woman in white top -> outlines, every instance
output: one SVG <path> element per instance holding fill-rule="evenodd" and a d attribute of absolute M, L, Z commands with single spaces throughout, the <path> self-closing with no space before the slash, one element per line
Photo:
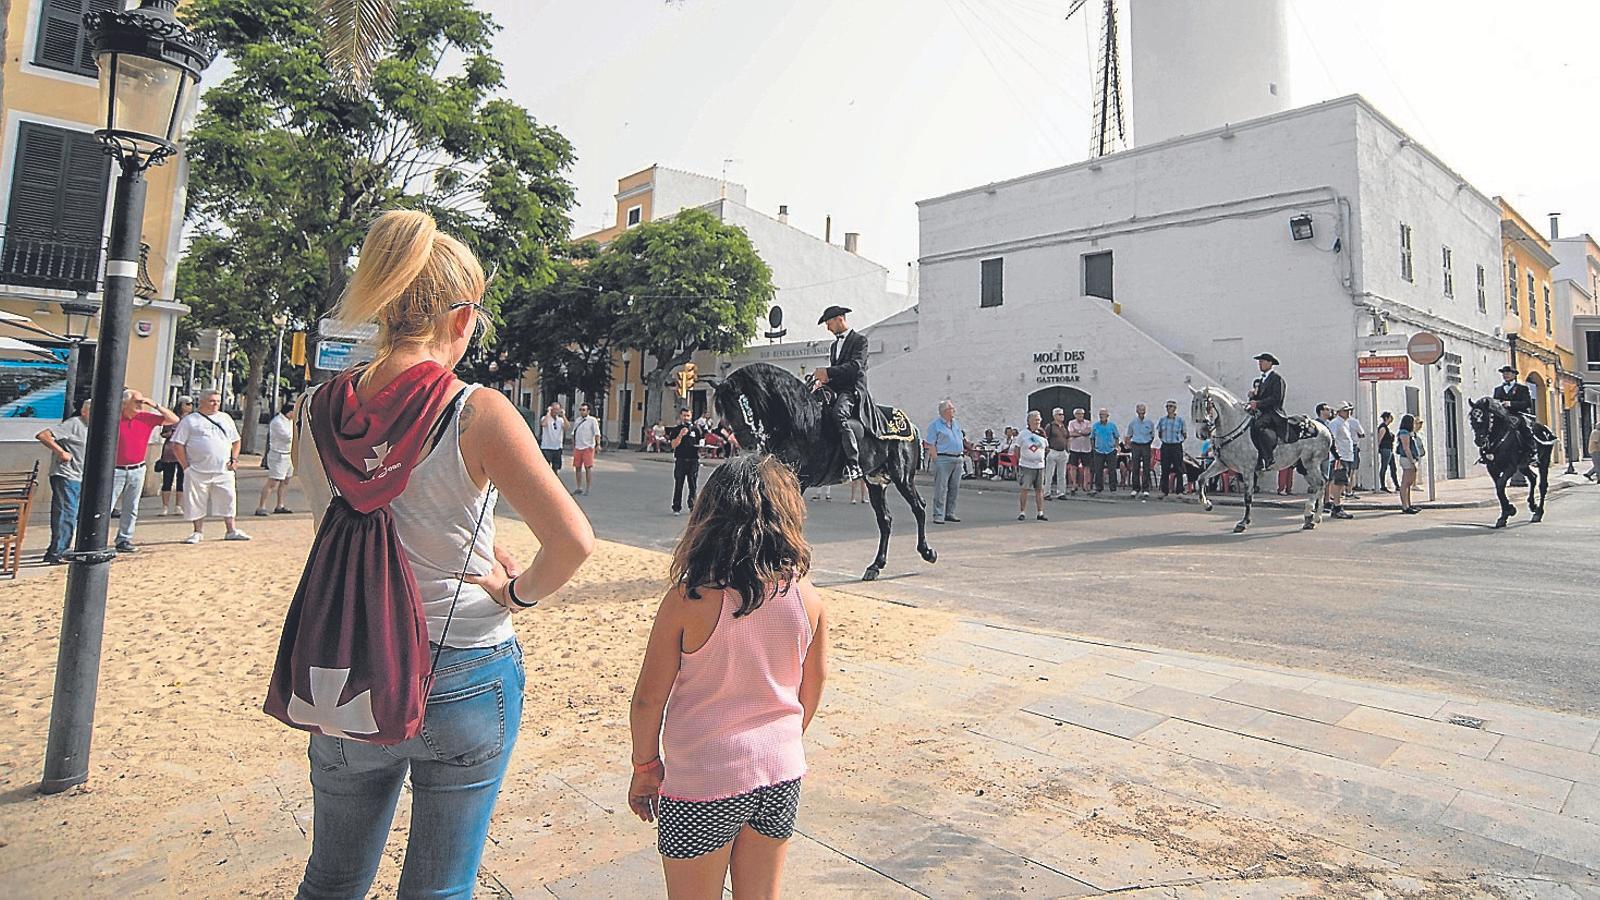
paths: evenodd
<path fill-rule="evenodd" d="M 260 517 L 269 516 L 267 505 L 270 496 L 276 491 L 276 504 L 271 513 L 284 514 L 294 512 L 285 505 L 284 492 L 293 473 L 292 453 L 293 423 L 290 417 L 296 407 L 292 401 L 284 403 L 268 424 L 267 445 L 263 453 L 263 466 L 268 472 L 268 478 L 261 491 L 254 515 Z"/>
<path fill-rule="evenodd" d="M 509 619 L 564 586 L 594 548 L 591 526 L 541 456 L 526 422 L 503 394 L 451 380 L 450 395 L 462 395 L 428 430 L 442 435 L 412 471 L 406 488 L 389 506 L 401 544 L 416 577 L 431 641 L 440 647 L 420 736 L 388 747 L 313 733 L 309 751 L 314 802 L 314 841 L 298 897 L 365 897 L 380 860 L 399 793 L 410 769 L 412 819 L 398 895 L 467 897 L 472 892 L 493 806 L 518 733 L 524 683 L 523 658 Z M 336 314 L 345 323 L 377 322 L 377 353 L 354 389 L 357 402 L 368 405 L 413 366 L 435 364 L 452 371 L 489 321 L 483 309 L 484 274 L 471 252 L 422 212 L 394 211 L 378 217 L 362 246 L 361 261 Z M 300 414 L 294 440 L 297 467 L 318 522 L 332 499 L 307 415 Z M 493 497 L 502 493 L 537 539 L 540 549 L 526 569 L 494 543 Z M 465 558 L 469 575 L 458 579 Z"/>

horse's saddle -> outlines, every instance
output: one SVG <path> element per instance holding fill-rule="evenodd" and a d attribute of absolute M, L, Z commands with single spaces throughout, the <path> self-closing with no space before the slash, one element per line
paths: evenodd
<path fill-rule="evenodd" d="M 882 414 L 884 421 L 884 427 L 877 430 L 877 437 L 882 440 L 889 441 L 912 441 L 916 439 L 916 428 L 904 412 L 897 408 L 881 406 L 877 406 Z"/>
<path fill-rule="evenodd" d="M 1304 415 L 1298 415 L 1287 418 L 1285 428 L 1285 442 L 1291 443 L 1310 438 L 1316 434 L 1313 417 Z"/>

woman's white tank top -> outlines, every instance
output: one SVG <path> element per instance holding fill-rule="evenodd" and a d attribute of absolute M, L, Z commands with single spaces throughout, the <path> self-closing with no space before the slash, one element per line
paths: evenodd
<path fill-rule="evenodd" d="M 405 491 L 390 505 L 399 539 L 414 572 L 425 613 L 431 641 L 455 648 L 496 646 L 514 636 L 509 612 L 494 601 L 483 588 L 457 579 L 464 566 L 469 574 L 486 574 L 492 566 L 498 493 L 491 488 L 480 491 L 467 470 L 460 449 L 459 414 L 448 425 L 448 433 L 412 472 Z M 297 425 L 295 468 L 318 525 L 333 497 L 307 416 L 302 415 Z M 445 623 L 459 584 L 460 595 L 446 633 Z M 314 389 L 303 396 L 301 409 L 307 409 Z M 469 544 L 481 513 L 482 521 L 469 553 Z M 478 385 L 466 385 L 462 404 Z"/>

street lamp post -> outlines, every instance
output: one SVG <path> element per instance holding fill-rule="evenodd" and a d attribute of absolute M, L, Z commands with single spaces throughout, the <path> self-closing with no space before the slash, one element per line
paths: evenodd
<path fill-rule="evenodd" d="M 119 164 L 103 290 L 103 304 L 91 394 L 93 398 L 75 549 L 68 556 L 70 564 L 41 793 L 58 793 L 87 780 L 110 563 L 116 554 L 106 548 L 118 426 L 125 375 L 146 192 L 145 169 L 177 153 L 196 108 L 200 75 L 217 53 L 211 41 L 193 34 L 175 17 L 176 0 L 145 0 L 138 9 L 93 11 L 84 17 L 99 68 L 104 127 L 95 133 Z"/>
<path fill-rule="evenodd" d="M 624 408 L 618 412 L 619 434 L 618 450 L 629 450 L 628 437 L 628 432 L 631 428 L 631 407 L 632 401 L 630 380 L 631 352 L 624 350 L 624 366 L 623 391 L 619 392 L 619 399 Z M 625 428 L 622 424 L 625 419 L 629 423 Z"/>
<path fill-rule="evenodd" d="M 76 411 L 77 376 L 80 363 L 80 347 L 87 339 L 93 318 L 99 313 L 99 304 L 89 301 L 85 293 L 80 292 L 76 300 L 62 302 L 61 307 L 66 320 L 65 337 L 69 343 L 64 402 L 63 419 L 71 417 Z"/>

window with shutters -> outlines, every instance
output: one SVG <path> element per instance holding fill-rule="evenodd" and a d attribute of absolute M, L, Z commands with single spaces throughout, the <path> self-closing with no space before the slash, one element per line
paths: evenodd
<path fill-rule="evenodd" d="M 1101 298 L 1109 301 L 1114 299 L 1113 266 L 1113 253 L 1109 251 L 1083 254 L 1083 292 L 1085 296 Z"/>
<path fill-rule="evenodd" d="M 1514 258 L 1507 258 L 1508 282 L 1508 305 L 1512 314 L 1518 314 L 1519 287 L 1517 265 Z"/>
<path fill-rule="evenodd" d="M 97 290 L 103 230 L 111 160 L 93 134 L 22 121 L 18 130 L 3 241 L 0 245 L 0 276 L 6 283 L 67 290 Z"/>
<path fill-rule="evenodd" d="M 1535 293 L 1535 277 L 1532 271 L 1526 272 L 1527 289 L 1526 299 L 1529 324 L 1536 327 L 1538 323 L 1537 314 L 1537 299 Z"/>
<path fill-rule="evenodd" d="M 1553 334 L 1553 321 L 1551 299 L 1551 287 L 1546 283 L 1543 287 L 1543 311 L 1545 319 L 1545 328 L 1547 335 Z"/>
<path fill-rule="evenodd" d="M 1412 252 L 1412 230 L 1409 225 L 1400 224 L 1401 277 L 1408 282 L 1414 282 L 1414 268 Z"/>
<path fill-rule="evenodd" d="M 1453 265 L 1453 258 L 1451 249 L 1446 245 L 1442 250 L 1443 293 L 1446 298 L 1454 298 Z"/>
<path fill-rule="evenodd" d="M 1486 291 L 1486 270 L 1484 266 L 1478 264 L 1476 271 L 1477 305 L 1480 313 L 1485 313 L 1487 308 L 1486 305 L 1487 300 Z"/>
<path fill-rule="evenodd" d="M 89 12 L 120 9 L 123 4 L 118 0 L 37 0 L 41 3 L 39 31 L 37 35 L 33 62 L 39 66 L 93 78 L 99 75 L 86 29 L 83 25 L 83 16 Z"/>
<path fill-rule="evenodd" d="M 1003 302 L 1003 258 L 994 258 L 981 261 L 981 283 L 980 308 L 999 307 Z"/>

